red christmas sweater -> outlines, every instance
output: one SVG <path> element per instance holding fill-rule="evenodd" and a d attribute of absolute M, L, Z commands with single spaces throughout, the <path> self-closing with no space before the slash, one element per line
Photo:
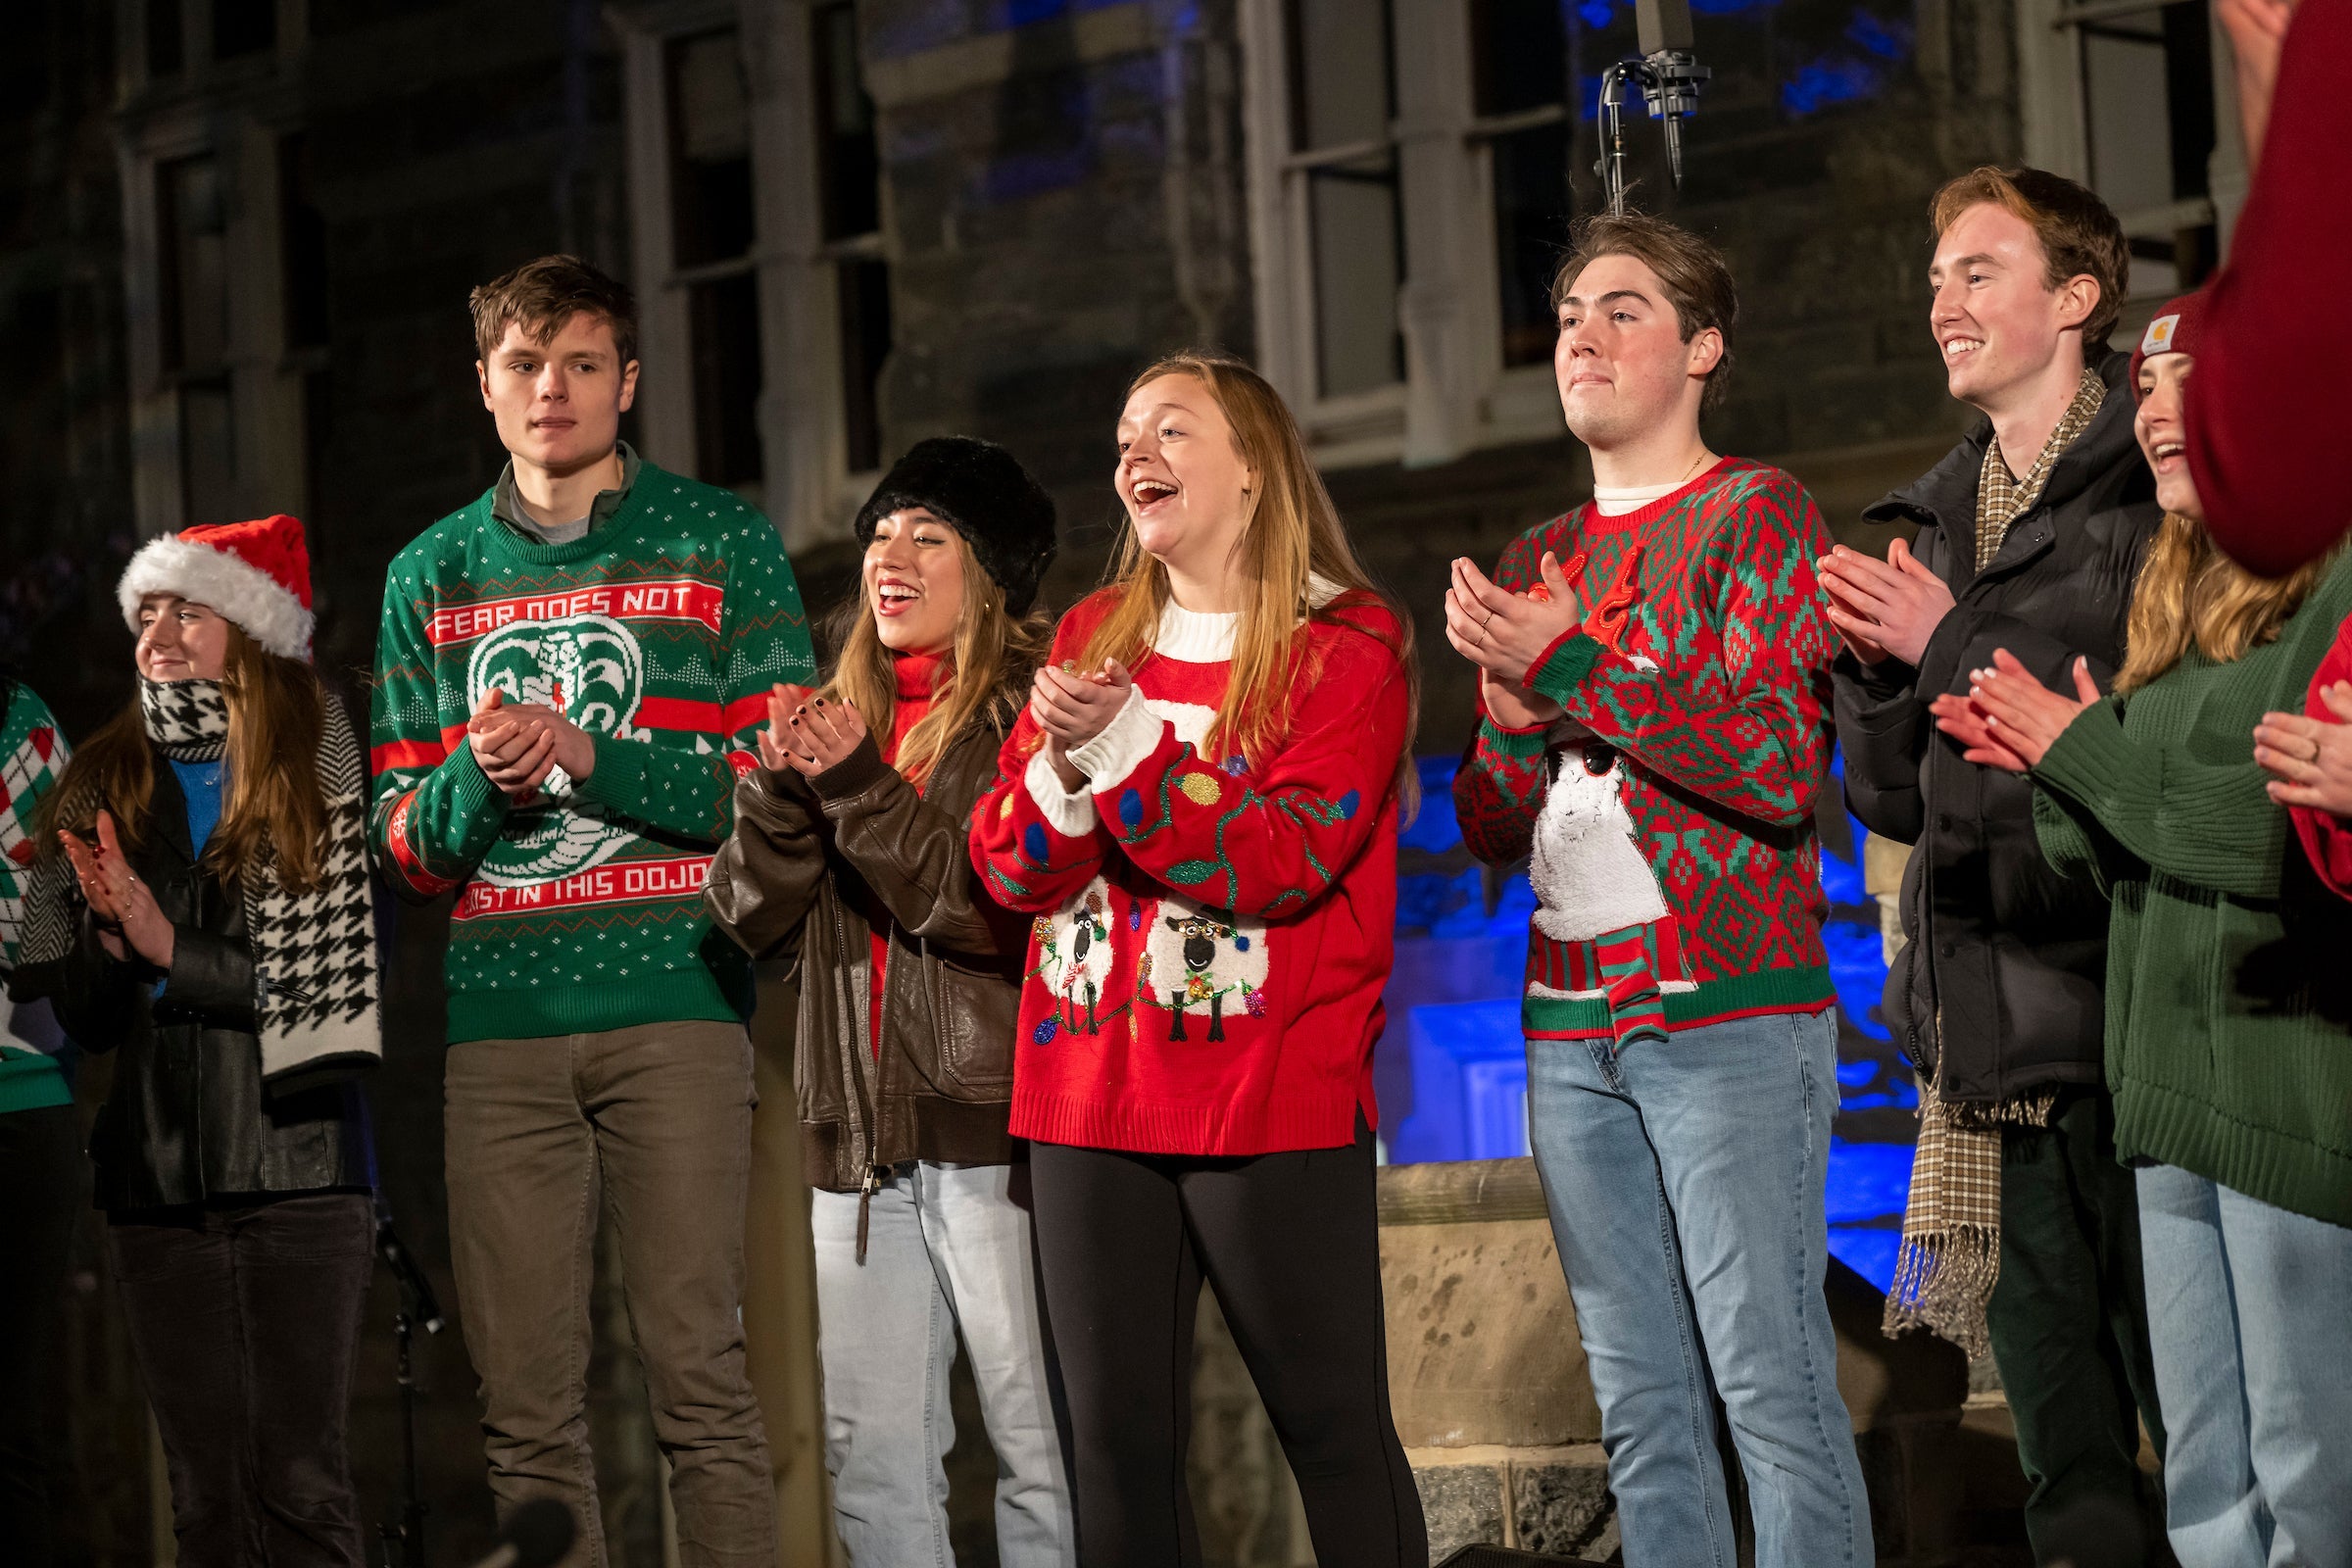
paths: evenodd
<path fill-rule="evenodd" d="M 1001 755 L 999 781 L 974 808 L 973 863 L 1003 905 L 1035 914 L 1020 1014 L 1010 1130 L 1019 1137 L 1079 1146 L 1193 1155 L 1239 1155 L 1348 1145 L 1358 1113 L 1378 1121 L 1369 1063 L 1393 958 L 1398 767 L 1405 746 L 1408 700 L 1395 614 L 1369 594 L 1330 598 L 1300 632 L 1287 736 L 1256 763 L 1200 754 L 1227 682 L 1235 616 L 1191 613 L 1171 605 L 1135 676 L 1135 694 L 1100 736 L 1071 754 L 1088 784 L 1066 793 L 1044 757 L 1036 721 L 1024 712 Z M 1077 605 L 1058 625 L 1053 659 L 1077 659 L 1118 592 L 1110 588 Z"/>
<path fill-rule="evenodd" d="M 2316 808 L 2298 807 L 2289 808 L 2292 822 L 2313 867 L 2327 887 L 2352 901 L 2352 820 Z M 2337 681 L 2352 681 L 2352 619 L 2346 619 L 2309 686 L 2306 714 L 2322 722 L 2338 722 L 2333 711 L 2323 700 L 2322 692 Z"/>
<path fill-rule="evenodd" d="M 1531 1038 L 1592 1038 L 1622 1031 L 1607 995 L 1614 977 L 1607 936 L 1651 932 L 1667 1030 L 1766 1013 L 1819 1011 L 1834 1000 L 1821 930 L 1827 913 L 1812 813 L 1829 769 L 1832 638 L 1813 565 L 1833 543 L 1813 500 L 1788 473 L 1734 457 L 1659 501 L 1611 518 L 1588 505 L 1531 530 L 1504 550 L 1494 580 L 1513 592 L 1539 585 L 1545 551 L 1569 564 L 1589 618 L 1541 656 L 1524 678 L 1610 751 L 1483 718 L 1454 782 L 1455 807 L 1466 844 L 1480 859 L 1502 864 L 1532 855 L 1538 896 L 1522 1022 Z"/>

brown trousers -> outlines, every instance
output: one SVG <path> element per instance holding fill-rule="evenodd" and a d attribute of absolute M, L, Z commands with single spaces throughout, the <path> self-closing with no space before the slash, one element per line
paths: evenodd
<path fill-rule="evenodd" d="M 605 1568 L 586 1411 L 592 1263 L 600 1198 L 617 1232 L 624 1297 L 652 1403 L 655 1437 L 668 1460 L 681 1561 L 693 1568 L 773 1568 L 778 1551 L 773 1484 L 763 1427 L 748 1375 L 741 1312 L 753 1085 L 750 1040 L 741 1025 L 691 1020 L 566 1036 L 465 1042 L 449 1049 L 446 1071 L 446 1164 L 453 1258 L 466 1341 L 480 1379 L 491 1486 L 502 1517 L 524 1499 L 552 1494 L 571 1505 L 583 1534 L 570 1561 Z"/>

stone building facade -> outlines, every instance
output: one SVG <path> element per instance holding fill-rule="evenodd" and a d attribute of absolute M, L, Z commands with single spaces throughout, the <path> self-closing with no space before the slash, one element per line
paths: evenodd
<path fill-rule="evenodd" d="M 644 305 L 644 387 L 626 433 L 655 461 L 739 489 L 770 514 L 819 604 L 844 580 L 848 521 L 881 465 L 919 437 L 957 430 L 1004 441 L 1054 489 L 1067 540 L 1047 596 L 1064 604 L 1095 582 L 1115 530 L 1109 433 L 1127 380 L 1156 354 L 1199 344 L 1249 355 L 1289 396 L 1371 566 L 1417 612 L 1427 674 L 1420 750 L 1452 751 L 1468 731 L 1468 674 L 1443 648 L 1436 612 L 1449 557 L 1492 558 L 1515 531 L 1576 501 L 1589 477 L 1556 416 L 1543 290 L 1572 216 L 1595 210 L 1593 87 L 1634 40 L 1629 0 L 23 0 L 0 91 L 0 656 L 26 672 L 78 737 L 125 699 L 128 652 L 111 584 L 137 539 L 187 522 L 294 511 L 311 526 L 324 670 L 360 698 L 386 562 L 411 536 L 486 486 L 502 458 L 472 377 L 466 289 L 532 254 L 570 249 L 633 281 Z M 1942 177 L 1980 161 L 2023 158 L 2089 179 L 2128 217 L 2137 268 L 2127 324 L 2220 255 L 2244 176 L 2205 0 L 1695 0 L 1698 56 L 1716 73 L 1687 137 L 1687 181 L 1669 188 L 1650 122 L 1631 117 L 1638 201 L 1716 237 L 1743 286 L 1737 365 L 1710 439 L 1796 471 L 1848 538 L 1860 506 L 1929 465 L 1961 428 L 1925 329 L 1926 199 Z M 80 1560 L 148 1561 L 154 1537 L 138 1399 L 91 1228 L 68 1355 Z M 387 1194 L 413 1248 L 442 1273 L 437 909 L 389 909 L 392 1054 L 374 1089 Z M 616 1300 L 601 1297 L 596 1436 L 612 1471 L 612 1534 L 630 1561 L 656 1561 L 662 1530 L 656 1464 Z M 486 1539 L 469 1372 L 454 1334 L 427 1344 L 424 1457 L 438 1552 L 458 1557 Z M 1305 1560 L 1278 1487 L 1203 1483 L 1233 1516 L 1223 1561 Z M 389 1476 L 389 1347 L 371 1337 L 357 1418 L 370 1518 Z M 762 1373 L 789 1405 L 785 1486 L 814 1484 L 806 1353 L 779 1344 Z M 807 1317 L 779 1200 L 761 1297 L 804 1343 Z M 1244 1399 L 1226 1401 L 1233 1447 L 1270 1451 Z M 788 1039 L 762 1068 L 779 1106 Z M 84 1103 L 104 1092 L 104 1061 L 81 1072 Z"/>

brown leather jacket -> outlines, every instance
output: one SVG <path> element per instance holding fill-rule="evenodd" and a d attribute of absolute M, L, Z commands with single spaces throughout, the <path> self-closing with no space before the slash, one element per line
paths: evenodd
<path fill-rule="evenodd" d="M 857 1192 L 878 1171 L 917 1158 L 959 1163 L 1007 1163 L 1016 1152 L 1007 1132 L 1015 1027 L 1029 921 L 987 898 L 966 850 L 969 812 L 994 776 L 1003 734 L 983 723 L 951 745 L 920 793 L 883 760 L 870 736 L 845 760 L 813 779 L 756 768 L 736 786 L 736 826 L 711 866 L 706 900 L 717 925 L 756 957 L 795 959 L 799 982 L 796 1074 L 806 1180 L 824 1191 Z M 886 917 L 891 930 L 879 1054 L 873 1048 L 870 934 Z"/>

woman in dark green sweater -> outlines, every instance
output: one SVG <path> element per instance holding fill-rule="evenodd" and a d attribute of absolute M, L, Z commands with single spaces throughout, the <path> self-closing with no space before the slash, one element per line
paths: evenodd
<path fill-rule="evenodd" d="M 2165 1462 L 2171 1543 L 2187 1568 L 2352 1563 L 2352 908 L 2319 883 L 2252 754 L 2251 731 L 2266 712 L 2295 704 L 2352 606 L 2352 557 L 2342 552 L 2277 582 L 2250 576 L 2212 546 L 2182 455 L 2180 389 L 2191 363 L 2196 301 L 2159 316 L 2134 365 L 2139 435 L 2169 514 L 2136 590 L 2116 696 L 2103 701 L 2080 668 L 2073 699 L 2047 690 L 2003 652 L 1965 700 L 1940 699 L 1937 721 L 1978 761 L 2031 774 L 2043 854 L 2061 870 L 2096 880 L 2112 901 L 2106 1055 L 2120 1155 L 2137 1169 L 2144 1273 L 2159 1395 L 2171 1435 Z"/>

